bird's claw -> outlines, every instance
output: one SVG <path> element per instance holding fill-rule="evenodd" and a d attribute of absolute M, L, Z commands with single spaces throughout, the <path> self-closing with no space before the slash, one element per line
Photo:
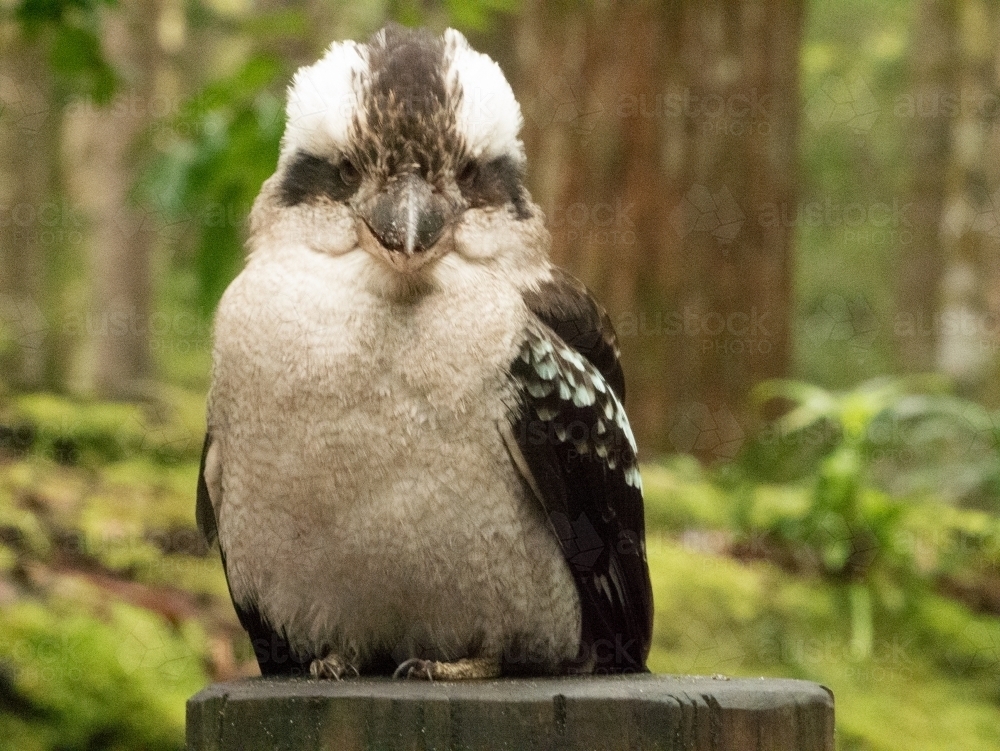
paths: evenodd
<path fill-rule="evenodd" d="M 345 661 L 337 655 L 329 655 L 322 659 L 314 659 L 310 665 L 310 676 L 315 679 L 326 679 L 341 680 L 346 676 L 359 677 L 359 670 L 353 665 Z"/>
<path fill-rule="evenodd" d="M 413 679 L 433 681 L 433 676 L 435 665 L 434 661 L 417 658 L 410 658 L 401 663 L 393 673 L 393 679 Z"/>

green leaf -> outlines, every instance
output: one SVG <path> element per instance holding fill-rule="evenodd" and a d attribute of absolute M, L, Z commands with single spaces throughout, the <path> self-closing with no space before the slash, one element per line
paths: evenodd
<path fill-rule="evenodd" d="M 858 660 L 866 660 L 871 656 L 873 640 L 873 605 L 871 593 L 868 587 L 864 585 L 851 585 L 849 591 L 851 634 L 850 644 L 852 657 Z"/>
<path fill-rule="evenodd" d="M 115 0 L 22 0 L 14 14 L 26 36 L 35 43 L 45 47 L 53 72 L 69 92 L 89 97 L 98 104 L 106 104 L 113 96 L 118 84 L 118 76 L 104 56 L 100 42 L 100 6 L 115 6 Z"/>
<path fill-rule="evenodd" d="M 90 97 L 98 104 L 107 104 L 114 95 L 118 82 L 116 74 L 104 59 L 99 40 L 94 32 L 73 26 L 61 25 L 56 27 L 49 53 L 50 61 L 53 71 L 67 83 L 71 89 Z"/>
<path fill-rule="evenodd" d="M 495 15 L 502 13 L 512 13 L 517 10 L 520 4 L 517 0 L 446 0 L 446 5 L 451 23 L 462 29 L 481 31 L 488 28 Z"/>
<path fill-rule="evenodd" d="M 174 143 L 148 171 L 143 191 L 149 201 L 164 196 L 159 205 L 167 207 L 177 221 L 184 221 L 189 229 L 189 261 L 197 279 L 197 307 L 206 317 L 211 313 L 226 287 L 242 267 L 245 218 L 263 182 L 275 171 L 284 124 L 283 103 L 274 91 L 284 84 L 290 73 L 281 62 L 265 54 L 253 57 L 233 75 L 209 85 L 181 107 L 180 115 L 169 123 L 168 131 L 178 134 Z"/>
<path fill-rule="evenodd" d="M 277 38 L 302 38 L 309 30 L 309 19 L 302 10 L 285 9 L 272 12 L 255 14 L 238 23 L 239 30 L 251 36 L 260 36 L 272 41 Z"/>

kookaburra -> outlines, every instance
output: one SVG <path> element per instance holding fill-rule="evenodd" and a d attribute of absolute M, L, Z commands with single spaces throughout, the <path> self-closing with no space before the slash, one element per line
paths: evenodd
<path fill-rule="evenodd" d="M 276 172 L 264 184 L 251 212 L 247 265 L 227 290 L 216 313 L 207 435 L 198 489 L 197 519 L 208 541 L 218 540 L 233 602 L 264 675 L 297 674 L 336 678 L 369 673 L 432 679 L 478 678 L 502 675 L 645 671 L 652 631 L 652 595 L 645 554 L 643 504 L 635 445 L 623 407 L 624 381 L 610 319 L 582 284 L 550 263 L 544 218 L 522 183 L 525 162 L 519 105 L 499 67 L 452 29 L 438 37 L 392 25 L 363 43 L 336 42 L 319 62 L 298 71 L 289 89 L 286 126 Z"/>

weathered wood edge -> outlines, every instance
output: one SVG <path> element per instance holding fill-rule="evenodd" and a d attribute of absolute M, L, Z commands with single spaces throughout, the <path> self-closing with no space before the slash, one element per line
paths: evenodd
<path fill-rule="evenodd" d="M 818 684 L 792 679 L 723 679 L 703 677 L 645 675 L 641 676 L 585 677 L 425 683 L 373 678 L 333 681 L 248 679 L 211 685 L 188 702 L 188 747 L 190 751 L 337 749 L 561 749 L 712 749 L 718 751 L 784 749 L 833 751 L 833 693 Z"/>

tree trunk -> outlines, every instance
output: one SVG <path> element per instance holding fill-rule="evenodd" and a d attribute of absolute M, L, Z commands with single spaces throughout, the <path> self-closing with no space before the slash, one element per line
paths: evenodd
<path fill-rule="evenodd" d="M 629 387 L 630 417 L 645 452 L 691 452 L 707 460 L 733 457 L 748 428 L 747 391 L 756 380 L 785 375 L 789 364 L 793 225 L 781 218 L 794 211 L 799 57 L 803 12 L 801 1 L 759 0 L 696 2 L 691 0 L 665 4 L 574 5 L 554 13 L 548 4 L 529 2 L 518 25 L 514 80 L 526 115 L 525 137 L 533 193 L 547 213 L 552 231 L 554 260 L 583 278 L 608 308 L 619 332 Z"/>
<path fill-rule="evenodd" d="M 83 326 L 93 350 L 92 388 L 100 397 L 127 398 L 142 394 L 143 381 L 151 375 L 150 331 L 152 298 L 149 260 L 157 237 L 156 217 L 140 208 L 133 194 L 139 167 L 136 156 L 137 141 L 152 120 L 158 41 L 154 34 L 158 12 L 156 0 L 143 0 L 106 17 L 104 40 L 109 56 L 116 68 L 126 73 L 125 85 L 110 104 L 104 107 L 85 101 L 71 108 L 70 121 L 71 147 L 76 163 L 71 179 L 76 201 L 86 213 L 90 227 L 89 242 L 93 303 Z"/>
<path fill-rule="evenodd" d="M 18 26 L 11 24 L 0 28 L 3 52 L 0 56 L 0 378 L 20 388 L 29 389 L 52 385 L 50 377 L 50 340 L 56 330 L 46 318 L 48 250 L 63 233 L 80 233 L 71 212 L 55 195 L 58 118 L 46 61 L 40 51 L 21 40 Z"/>
<path fill-rule="evenodd" d="M 938 310 L 945 257 L 940 230 L 948 175 L 953 107 L 949 106 L 956 90 L 958 61 L 956 54 L 958 11 L 956 4 L 950 0 L 922 0 L 919 5 L 911 49 L 913 116 L 911 123 L 911 152 L 914 166 L 911 188 L 912 241 L 899 251 L 897 263 L 896 322 L 894 329 L 900 363 L 905 370 L 925 371 L 934 368 L 937 328 L 934 324 Z"/>
<path fill-rule="evenodd" d="M 995 381 L 996 353 L 1000 342 L 995 321 L 1000 320 L 1000 173 L 997 161 L 1000 154 L 1000 133 L 996 126 L 997 104 L 1000 88 L 996 68 L 999 49 L 996 38 L 1000 15 L 994 5 L 983 0 L 968 0 L 959 18 L 929 16 L 925 26 L 950 22 L 958 27 L 953 34 L 962 39 L 962 50 L 953 64 L 953 96 L 946 102 L 952 130 L 952 139 L 940 159 L 947 159 L 947 178 L 938 217 L 943 247 L 942 278 L 938 291 L 940 314 L 930 318 L 926 326 L 935 336 L 937 368 L 953 379 L 963 395 L 997 401 Z M 915 168 L 924 172 L 929 167 L 918 162 Z"/>

